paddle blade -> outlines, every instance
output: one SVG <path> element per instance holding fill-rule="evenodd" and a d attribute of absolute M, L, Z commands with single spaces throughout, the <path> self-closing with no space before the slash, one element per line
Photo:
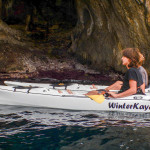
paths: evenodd
<path fill-rule="evenodd" d="M 105 98 L 103 95 L 86 95 L 93 100 L 98 103 L 100 103 L 104 102 Z"/>

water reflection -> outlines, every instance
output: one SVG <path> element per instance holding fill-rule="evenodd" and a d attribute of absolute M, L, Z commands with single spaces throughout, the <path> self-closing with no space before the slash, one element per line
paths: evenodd
<path fill-rule="evenodd" d="M 73 150 L 71 149 L 80 150 L 95 150 L 99 149 L 104 150 L 113 149 L 111 150 L 128 149 L 149 149 L 150 147 L 149 141 L 150 137 L 150 114 L 133 113 L 117 112 L 105 112 L 83 111 L 76 111 L 60 110 L 52 109 L 34 108 L 28 107 L 8 106 L 4 106 L 0 105 L 0 148 L 5 149 L 35 149 L 54 150 L 58 149 L 65 150 Z"/>
<path fill-rule="evenodd" d="M 64 126 L 74 126 L 93 127 L 101 128 L 109 126 L 128 126 L 145 127 L 149 127 L 150 125 L 150 115 L 148 112 L 147 114 L 143 113 L 137 113 L 117 112 L 105 112 L 85 111 L 72 111 L 64 110 L 50 109 L 38 108 L 28 107 L 8 106 L 0 106 L 0 123 L 1 121 L 0 130 L 4 129 L 13 128 L 15 123 L 16 128 L 22 127 L 26 128 L 30 127 L 34 128 L 33 124 L 36 124 L 36 128 L 38 127 L 40 130 L 40 127 L 45 128 L 50 128 Z"/>

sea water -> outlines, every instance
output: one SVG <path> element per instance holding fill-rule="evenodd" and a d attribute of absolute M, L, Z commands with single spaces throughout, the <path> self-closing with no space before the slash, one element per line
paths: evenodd
<path fill-rule="evenodd" d="M 108 112 L 82 111 L 73 111 L 53 109 L 37 108 L 30 107 L 12 106 L 8 106 L 0 105 L 0 150 L 150 150 L 150 114 L 133 113 L 113 112 Z"/>

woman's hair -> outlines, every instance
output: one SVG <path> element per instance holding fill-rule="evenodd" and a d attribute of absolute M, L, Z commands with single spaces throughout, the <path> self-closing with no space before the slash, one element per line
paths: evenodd
<path fill-rule="evenodd" d="M 138 48 L 128 48 L 124 49 L 122 53 L 123 55 L 124 56 L 130 59 L 131 61 L 129 65 L 127 66 L 130 67 L 134 67 L 138 68 L 139 64 L 143 62 L 142 56 L 143 56 L 140 52 Z"/>

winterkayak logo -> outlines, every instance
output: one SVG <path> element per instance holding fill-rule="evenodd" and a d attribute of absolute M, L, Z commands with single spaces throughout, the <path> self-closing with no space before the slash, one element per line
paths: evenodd
<path fill-rule="evenodd" d="M 109 102 L 108 106 L 110 107 L 108 108 L 119 109 L 135 109 L 144 110 L 145 111 L 150 110 L 150 106 L 148 105 L 139 105 L 139 103 L 129 104 L 123 103 L 125 104 L 120 104 L 112 102 Z"/>

